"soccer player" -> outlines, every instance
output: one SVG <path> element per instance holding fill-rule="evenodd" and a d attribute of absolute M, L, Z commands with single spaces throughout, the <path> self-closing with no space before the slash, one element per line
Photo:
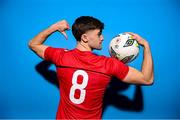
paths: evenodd
<path fill-rule="evenodd" d="M 141 72 L 131 67 L 124 64 L 120 61 L 114 58 L 103 56 L 99 56 L 91 52 L 95 49 L 100 50 L 102 47 L 103 38 L 102 31 L 104 28 L 104 24 L 99 20 L 93 17 L 87 16 L 82 16 L 77 18 L 72 26 L 72 32 L 77 41 L 76 49 L 69 50 L 62 48 L 54 48 L 43 44 L 48 37 L 48 36 L 57 31 L 61 32 L 65 36 L 66 40 L 68 37 L 65 31 L 70 29 L 69 24 L 64 20 L 58 22 L 52 25 L 48 28 L 41 32 L 36 36 L 29 42 L 29 46 L 37 55 L 46 60 L 50 61 L 55 64 L 60 87 L 60 100 L 58 109 L 56 117 L 58 119 L 101 119 L 102 115 L 102 110 L 103 98 L 105 90 L 113 75 L 120 80 L 127 83 L 147 85 L 152 85 L 154 77 L 153 68 L 153 62 L 151 53 L 150 48 L 148 42 L 137 34 L 131 33 L 135 39 L 137 39 L 138 43 L 143 46 L 144 50 L 142 66 Z"/>

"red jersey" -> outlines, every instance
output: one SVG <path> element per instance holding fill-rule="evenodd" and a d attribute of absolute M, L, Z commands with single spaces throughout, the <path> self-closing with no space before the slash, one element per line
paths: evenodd
<path fill-rule="evenodd" d="M 52 62 L 56 65 L 57 75 L 59 81 L 60 91 L 60 100 L 58 109 L 56 117 L 58 119 L 101 119 L 102 115 L 102 107 L 105 90 L 107 86 L 111 79 L 111 76 L 114 76 L 122 80 L 127 74 L 129 69 L 125 64 L 114 58 L 96 55 L 89 51 L 81 51 L 75 48 L 75 49 L 67 51 L 67 50 L 60 48 L 56 48 L 48 47 L 45 51 L 44 56 L 46 60 L 50 60 Z"/>

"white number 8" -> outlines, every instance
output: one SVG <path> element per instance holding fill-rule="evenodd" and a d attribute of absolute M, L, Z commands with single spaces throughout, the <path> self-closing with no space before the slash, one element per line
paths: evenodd
<path fill-rule="evenodd" d="M 84 102 L 85 97 L 86 93 L 86 90 L 83 89 L 87 86 L 88 82 L 88 75 L 85 71 L 81 70 L 78 70 L 74 72 L 72 79 L 72 88 L 71 86 L 69 97 L 72 102 L 76 104 L 80 104 Z M 75 93 L 75 90 L 78 89 L 80 90 L 80 97 L 78 99 L 74 97 Z M 83 77 L 82 84 L 78 84 L 77 81 L 77 79 L 79 75 L 82 75 Z"/>

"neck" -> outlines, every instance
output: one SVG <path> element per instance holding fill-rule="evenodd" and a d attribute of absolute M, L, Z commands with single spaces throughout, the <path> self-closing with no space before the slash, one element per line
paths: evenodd
<path fill-rule="evenodd" d="M 76 48 L 80 50 L 81 51 L 92 51 L 92 49 L 86 44 L 81 43 L 83 42 L 78 42 L 76 46 Z"/>

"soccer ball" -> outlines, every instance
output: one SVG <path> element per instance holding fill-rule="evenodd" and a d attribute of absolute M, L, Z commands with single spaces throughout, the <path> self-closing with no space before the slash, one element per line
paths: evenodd
<path fill-rule="evenodd" d="M 137 41 L 135 40 L 137 39 L 133 39 L 131 34 L 126 33 L 122 33 L 112 39 L 109 46 L 109 52 L 111 57 L 114 57 L 120 60 L 124 63 L 129 63 L 133 61 L 138 55 L 139 51 L 139 45 Z"/>

